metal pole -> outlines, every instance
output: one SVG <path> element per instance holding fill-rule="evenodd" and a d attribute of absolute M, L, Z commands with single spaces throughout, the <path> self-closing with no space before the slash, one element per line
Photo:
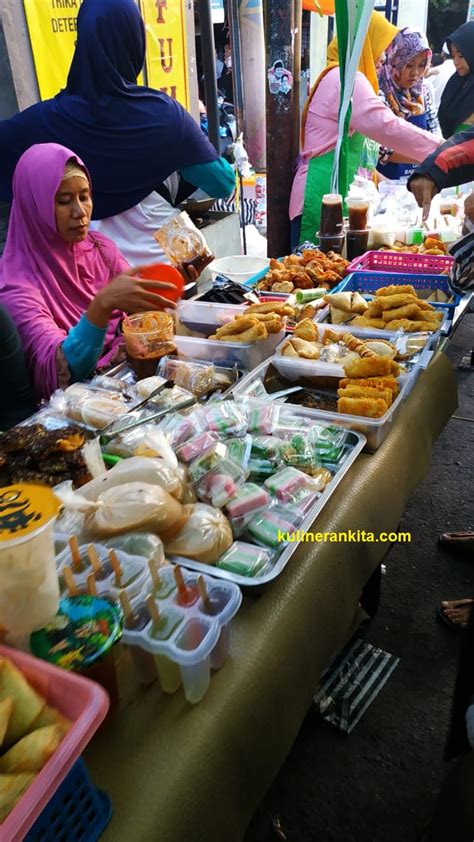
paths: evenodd
<path fill-rule="evenodd" d="M 294 161 L 297 157 L 300 150 L 300 110 L 301 88 L 301 60 L 302 38 L 302 0 L 295 0 L 294 42 L 293 46 L 294 60 L 294 75 L 293 98 L 293 129 L 292 152 Z"/>
<path fill-rule="evenodd" d="M 219 117 L 217 97 L 217 87 L 214 33 L 212 19 L 211 0 L 198 0 L 198 6 L 200 25 L 201 47 L 204 76 L 204 88 L 205 92 L 209 139 L 219 153 Z"/>
<path fill-rule="evenodd" d="M 232 59 L 232 70 L 234 101 L 234 108 L 236 120 L 237 132 L 237 136 L 241 133 L 245 133 L 245 119 L 242 62 L 241 40 L 240 25 L 237 0 L 229 0 L 228 4 L 230 31 L 230 40 Z M 247 252 L 247 247 L 245 225 L 245 216 L 243 182 L 240 172 L 238 178 L 238 187 L 240 195 L 240 224 L 242 231 L 243 249 L 245 255 Z"/>
<path fill-rule="evenodd" d="M 286 0 L 265 0 L 264 10 L 265 28 L 267 81 L 266 94 L 267 129 L 267 199 L 268 203 L 267 220 L 268 254 L 273 257 L 281 256 L 289 253 L 290 245 L 289 200 L 293 176 L 292 138 L 293 134 L 293 82 L 294 66 L 293 61 L 294 5 Z"/>

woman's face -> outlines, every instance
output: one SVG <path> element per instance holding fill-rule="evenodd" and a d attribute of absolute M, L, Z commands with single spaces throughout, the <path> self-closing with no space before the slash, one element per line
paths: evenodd
<path fill-rule="evenodd" d="M 462 77 L 469 75 L 470 71 L 469 65 L 466 60 L 456 46 L 452 42 L 451 47 L 451 53 L 452 57 L 457 73 Z"/>
<path fill-rule="evenodd" d="M 67 243 L 74 244 L 82 241 L 86 238 L 92 213 L 92 201 L 89 184 L 86 178 L 74 175 L 62 181 L 55 197 L 55 214 L 57 230 L 62 239 Z"/>
<path fill-rule="evenodd" d="M 400 72 L 399 75 L 398 84 L 401 89 L 411 89 L 425 74 L 428 63 L 428 51 L 423 51 L 416 55 Z"/>

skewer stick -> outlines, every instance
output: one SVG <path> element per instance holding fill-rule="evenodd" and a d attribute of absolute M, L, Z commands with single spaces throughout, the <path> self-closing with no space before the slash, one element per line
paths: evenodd
<path fill-rule="evenodd" d="M 115 586 L 119 588 L 121 587 L 121 581 L 123 574 L 122 568 L 116 554 L 115 550 L 111 549 L 109 552 L 109 557 L 113 570 L 115 574 Z"/>
<path fill-rule="evenodd" d="M 102 568 L 101 564 L 96 548 L 90 543 L 87 549 L 87 554 L 93 570 L 96 576 L 100 576 L 102 572 Z"/>
<path fill-rule="evenodd" d="M 174 575 L 179 594 L 186 597 L 187 590 L 185 582 L 183 576 L 181 568 L 179 566 L 175 566 L 174 571 Z"/>
<path fill-rule="evenodd" d="M 65 565 L 63 569 L 63 575 L 65 583 L 71 597 L 75 597 L 79 595 L 79 591 L 77 586 L 73 575 L 72 570 L 69 565 Z"/>
<path fill-rule="evenodd" d="M 134 621 L 135 617 L 128 595 L 125 590 L 120 590 L 119 597 L 120 601 L 124 614 L 126 620 L 132 622 Z"/>
<path fill-rule="evenodd" d="M 157 605 L 151 594 L 147 598 L 146 602 L 150 615 L 152 619 L 153 623 L 159 623 L 161 618 L 160 617 L 160 613 Z"/>
<path fill-rule="evenodd" d="M 158 567 L 157 563 L 155 559 L 149 559 L 148 565 L 149 567 L 151 577 L 154 587 L 158 589 L 161 585 L 161 578 L 158 571 Z"/>
<path fill-rule="evenodd" d="M 89 595 L 98 597 L 97 585 L 94 573 L 90 573 L 87 577 L 87 588 Z"/>
<path fill-rule="evenodd" d="M 80 553 L 78 540 L 76 535 L 72 535 L 69 539 L 69 545 L 71 553 L 73 568 L 78 572 L 82 572 L 83 570 Z"/>
<path fill-rule="evenodd" d="M 205 581 L 201 574 L 198 578 L 198 588 L 203 604 L 205 608 L 209 605 L 209 597 Z"/>

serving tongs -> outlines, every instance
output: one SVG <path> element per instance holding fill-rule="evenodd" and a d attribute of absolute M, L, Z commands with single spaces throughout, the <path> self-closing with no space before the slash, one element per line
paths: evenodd
<path fill-rule="evenodd" d="M 150 401 L 167 388 L 173 388 L 175 384 L 172 380 L 166 380 L 158 386 L 149 396 L 137 404 L 130 407 L 124 414 L 120 416 L 120 420 L 130 413 L 142 408 Z M 98 431 L 101 435 L 105 433 L 117 423 L 119 419 L 116 418 Z"/>
<path fill-rule="evenodd" d="M 192 396 L 173 406 L 162 409 L 130 424 L 119 428 L 108 434 L 99 433 L 99 439 L 101 446 L 107 446 L 114 438 L 123 433 L 127 433 L 141 426 L 155 421 L 161 418 L 170 412 L 176 412 L 189 407 L 196 403 L 196 397 Z"/>

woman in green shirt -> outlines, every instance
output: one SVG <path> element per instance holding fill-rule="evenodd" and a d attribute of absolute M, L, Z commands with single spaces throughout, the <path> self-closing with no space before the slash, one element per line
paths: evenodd
<path fill-rule="evenodd" d="M 457 29 L 447 40 L 447 44 L 457 71 L 448 82 L 442 96 L 438 116 L 442 131 L 445 138 L 450 138 L 453 134 L 467 129 L 474 124 L 474 21 L 470 21 Z"/>

